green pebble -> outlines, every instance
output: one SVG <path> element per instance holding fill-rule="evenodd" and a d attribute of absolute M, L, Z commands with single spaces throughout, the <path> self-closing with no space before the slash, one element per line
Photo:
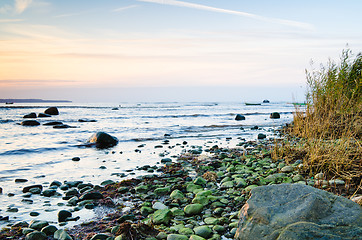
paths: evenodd
<path fill-rule="evenodd" d="M 207 240 L 205 238 L 195 235 L 193 235 L 188 239 L 191 240 Z"/>
<path fill-rule="evenodd" d="M 188 236 L 192 236 L 190 235 L 194 234 L 193 230 L 189 228 L 183 227 L 185 228 L 182 228 L 178 231 L 179 233 L 180 234 Z"/>
<path fill-rule="evenodd" d="M 194 184 L 201 185 L 202 186 L 206 185 L 207 181 L 203 178 L 202 177 L 198 177 L 194 180 Z"/>
<path fill-rule="evenodd" d="M 201 213 L 203 208 L 203 205 L 201 204 L 188 204 L 190 205 L 185 206 L 184 211 L 187 215 L 196 215 Z"/>
<path fill-rule="evenodd" d="M 170 198 L 173 199 L 183 199 L 185 198 L 184 194 L 179 190 L 178 189 L 174 190 L 170 195 Z"/>
<path fill-rule="evenodd" d="M 216 225 L 213 227 L 213 231 L 220 233 L 226 232 L 225 231 L 225 227 L 224 227 L 220 225 Z"/>
<path fill-rule="evenodd" d="M 168 209 L 159 209 L 161 210 L 157 210 L 153 215 L 153 223 L 157 225 L 158 224 L 163 224 L 168 225 L 172 217 L 172 212 Z"/>
<path fill-rule="evenodd" d="M 199 196 L 195 195 L 197 196 L 192 200 L 192 203 L 198 203 L 203 205 L 204 206 L 205 206 L 209 204 L 209 201 L 207 197 L 203 196 Z"/>
<path fill-rule="evenodd" d="M 186 235 L 176 234 L 170 234 L 167 236 L 167 240 L 187 240 L 189 239 Z"/>
<path fill-rule="evenodd" d="M 193 229 L 196 235 L 200 236 L 204 238 L 207 238 L 211 236 L 212 234 L 212 230 L 207 226 L 198 226 L 200 227 L 196 227 Z"/>
<path fill-rule="evenodd" d="M 165 195 L 169 193 L 171 189 L 169 188 L 171 187 L 164 187 L 162 188 L 156 188 L 154 191 L 155 194 L 159 196 L 161 195 Z"/>
<path fill-rule="evenodd" d="M 219 223 L 219 220 L 216 218 L 212 217 L 208 217 L 204 219 L 205 224 L 210 225 L 215 225 Z"/>

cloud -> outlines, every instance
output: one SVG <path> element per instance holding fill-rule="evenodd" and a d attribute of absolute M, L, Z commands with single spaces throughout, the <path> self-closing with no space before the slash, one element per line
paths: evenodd
<path fill-rule="evenodd" d="M 9 5 L 4 5 L 4 6 L 0 8 L 0 14 L 5 14 L 11 11 L 12 9 L 13 8 Z"/>
<path fill-rule="evenodd" d="M 118 12 L 133 8 L 138 7 L 138 5 L 129 5 L 131 6 L 120 7 L 122 8 L 113 9 L 111 12 Z"/>
<path fill-rule="evenodd" d="M 20 22 L 25 20 L 22 19 L 0 19 L 0 23 L 5 23 Z"/>
<path fill-rule="evenodd" d="M 313 26 L 309 24 L 301 22 L 275 18 L 266 17 L 258 15 L 240 11 L 231 10 L 220 8 L 213 7 L 205 5 L 198 4 L 181 1 L 175 0 L 138 0 L 136 1 L 144 2 L 175 6 L 182 7 L 190 8 L 208 11 L 228 14 L 241 16 L 251 18 L 262 21 L 267 22 L 275 23 L 283 25 L 295 27 L 309 30 L 313 29 Z"/>
<path fill-rule="evenodd" d="M 25 11 L 29 6 L 32 2 L 32 0 L 15 0 L 15 12 L 19 14 Z"/>

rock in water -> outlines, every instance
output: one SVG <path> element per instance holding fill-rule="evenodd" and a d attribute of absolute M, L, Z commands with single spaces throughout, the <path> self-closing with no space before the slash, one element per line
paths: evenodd
<path fill-rule="evenodd" d="M 23 126 L 37 126 L 41 124 L 37 121 L 33 120 L 24 120 L 26 121 L 22 121 L 21 124 Z"/>
<path fill-rule="evenodd" d="M 89 140 L 87 141 L 90 143 L 95 143 L 96 147 L 101 148 L 106 148 L 111 147 L 117 145 L 118 141 L 118 139 L 104 132 L 98 132 L 94 134 L 93 134 Z"/>
<path fill-rule="evenodd" d="M 280 114 L 278 112 L 274 112 L 270 114 L 270 118 L 273 119 L 279 119 L 280 118 Z"/>
<path fill-rule="evenodd" d="M 57 107 L 50 107 L 44 111 L 45 114 L 54 115 L 59 115 L 59 111 L 58 111 Z"/>
<path fill-rule="evenodd" d="M 297 184 L 282 184 L 257 187 L 251 191 L 252 196 L 243 207 L 238 215 L 240 219 L 237 231 L 234 239 L 241 240 L 255 240 L 297 239 L 299 240 L 314 239 L 331 239 L 335 240 L 350 239 L 359 239 L 362 235 L 362 208 L 357 204 L 347 199 L 322 190 L 305 185 Z"/>
<path fill-rule="evenodd" d="M 37 117 L 36 113 L 29 113 L 31 114 L 24 115 L 23 118 L 37 118 Z"/>
<path fill-rule="evenodd" d="M 240 121 L 241 120 L 245 120 L 245 116 L 241 115 L 242 114 L 237 114 L 235 118 L 235 120 Z"/>

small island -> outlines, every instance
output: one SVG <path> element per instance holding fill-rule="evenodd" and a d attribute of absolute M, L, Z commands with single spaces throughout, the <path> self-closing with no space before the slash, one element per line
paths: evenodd
<path fill-rule="evenodd" d="M 12 104 L 15 103 L 64 103 L 68 102 L 69 103 L 73 101 L 65 100 L 52 100 L 34 99 L 0 99 L 0 103 Z"/>

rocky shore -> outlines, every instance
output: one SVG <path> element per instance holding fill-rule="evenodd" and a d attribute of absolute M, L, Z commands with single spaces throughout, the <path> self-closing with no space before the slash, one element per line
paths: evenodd
<path fill-rule="evenodd" d="M 33 197 L 39 195 L 44 198 L 61 198 L 64 202 L 64 206 L 71 206 L 71 210 L 61 210 L 57 212 L 58 222 L 54 223 L 36 217 L 30 222 L 18 222 L 2 229 L 0 235 L 0 239 L 25 239 L 29 240 L 40 239 L 97 239 L 118 240 L 139 239 L 196 240 L 211 239 L 215 240 L 224 239 L 250 239 L 243 236 L 244 224 L 252 222 L 245 213 L 248 199 L 253 194 L 264 190 L 257 190 L 264 186 L 286 183 L 292 186 L 319 186 L 325 188 L 343 189 L 345 183 L 341 180 L 336 179 L 333 183 L 323 182 L 323 174 L 311 178 L 305 175 L 301 169 L 301 160 L 288 165 L 282 159 L 272 162 L 271 155 L 272 142 L 268 140 L 257 141 L 241 142 L 237 148 L 225 148 L 216 145 L 206 149 L 199 147 L 190 147 L 186 154 L 180 155 L 175 162 L 168 158 L 161 159 L 164 166 L 158 169 L 148 166 L 142 166 L 137 170 L 153 172 L 158 170 L 161 174 L 153 174 L 126 180 L 120 182 L 106 181 L 99 185 L 95 185 L 81 181 L 63 182 L 54 181 L 47 186 L 35 185 L 24 187 L 24 200 L 31 201 Z M 358 239 L 358 234 L 362 233 L 362 211 L 360 205 L 341 197 L 347 201 L 347 209 L 337 209 L 348 216 L 354 215 L 350 219 L 356 238 L 351 237 L 347 239 Z M 99 217 L 74 227 L 67 227 L 67 223 L 78 219 L 77 213 L 83 209 L 99 212 Z M 265 209 L 260 211 L 253 207 L 258 214 L 253 216 L 254 221 L 268 225 L 272 220 L 278 222 L 277 218 L 268 215 Z M 288 190 L 280 193 L 279 200 L 288 195 Z M 314 222 L 314 219 L 303 216 L 304 221 Z M 316 202 L 315 198 L 310 198 L 308 202 Z M 277 239 L 273 237 L 265 236 L 265 239 Z M 275 195 L 270 201 L 277 202 Z M 325 208 L 326 213 L 333 208 Z M 333 228 L 333 224 L 328 228 L 328 232 Z M 335 239 L 344 239 L 336 235 Z M 311 210 L 310 215 L 317 214 Z M 17 209 L 7 209 L 12 212 Z M 264 213 L 269 217 L 262 217 Z M 264 197 L 268 202 L 268 196 Z M 339 214 L 340 219 L 344 216 Z"/>

